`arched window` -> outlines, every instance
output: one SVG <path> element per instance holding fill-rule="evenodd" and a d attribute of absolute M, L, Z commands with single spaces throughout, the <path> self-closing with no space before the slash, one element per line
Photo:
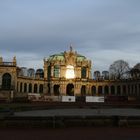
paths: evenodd
<path fill-rule="evenodd" d="M 35 70 L 33 68 L 29 68 L 31 69 L 28 69 L 28 77 L 31 77 L 29 78 L 33 77 L 32 78 L 35 77 Z"/>
<path fill-rule="evenodd" d="M 32 93 L 32 84 L 30 82 L 29 87 L 29 93 Z"/>
<path fill-rule="evenodd" d="M 86 78 L 86 67 L 82 67 L 81 72 L 81 78 Z"/>
<path fill-rule="evenodd" d="M 37 93 L 37 84 L 35 84 L 34 87 L 34 93 Z"/>
<path fill-rule="evenodd" d="M 105 80 L 109 80 L 109 72 L 107 71 L 103 71 L 102 74 L 103 79 Z"/>
<path fill-rule="evenodd" d="M 60 76 L 60 66 L 59 65 L 55 65 L 54 68 L 54 76 L 55 78 L 59 78 Z"/>
<path fill-rule="evenodd" d="M 100 73 L 100 71 L 95 71 L 94 74 L 94 78 L 95 80 L 99 80 L 101 76 Z"/>
<path fill-rule="evenodd" d="M 2 89 L 5 90 L 10 90 L 11 88 L 11 75 L 9 73 L 5 73 L 2 77 Z"/>
<path fill-rule="evenodd" d="M 37 69 L 36 72 L 35 76 L 36 74 L 36 78 L 43 78 L 44 77 L 44 73 L 43 69 Z"/>

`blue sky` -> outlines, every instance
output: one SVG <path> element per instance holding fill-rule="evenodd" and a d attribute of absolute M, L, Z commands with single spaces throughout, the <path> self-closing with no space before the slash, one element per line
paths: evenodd
<path fill-rule="evenodd" d="M 72 43 L 74 50 L 92 60 L 93 66 L 93 70 L 107 70 L 112 63 L 116 60 L 121 59 L 128 61 L 131 67 L 140 61 L 140 54 L 139 56 L 140 48 L 140 1 L 138 0 L 0 0 L 0 55 L 3 56 L 6 61 L 10 61 L 12 57 L 16 55 L 18 62 L 18 66 L 24 66 L 36 68 L 43 67 L 43 58 L 58 52 L 62 52 L 69 49 L 70 42 Z"/>

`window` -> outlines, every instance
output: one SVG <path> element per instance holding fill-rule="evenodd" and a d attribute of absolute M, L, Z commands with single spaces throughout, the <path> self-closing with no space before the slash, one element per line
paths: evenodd
<path fill-rule="evenodd" d="M 2 78 L 2 89 L 6 90 L 10 90 L 11 88 L 11 75 L 9 73 L 5 73 Z"/>
<path fill-rule="evenodd" d="M 56 65 L 54 67 L 54 77 L 56 78 L 60 77 L 60 66 Z"/>
<path fill-rule="evenodd" d="M 86 67 L 82 67 L 81 72 L 81 78 L 86 78 Z"/>
<path fill-rule="evenodd" d="M 68 65 L 66 68 L 66 77 L 67 79 L 71 79 L 75 78 L 74 67 L 72 65 Z"/>
<path fill-rule="evenodd" d="M 48 73 L 47 77 L 48 75 L 48 80 L 50 80 L 51 76 L 51 66 L 48 66 Z"/>

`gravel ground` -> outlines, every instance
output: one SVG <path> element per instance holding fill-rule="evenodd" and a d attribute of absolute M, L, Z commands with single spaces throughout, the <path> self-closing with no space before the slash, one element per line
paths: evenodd
<path fill-rule="evenodd" d="M 94 116 L 92 115 L 97 116 L 115 116 L 113 115 L 122 116 L 140 116 L 140 109 L 124 109 L 117 108 L 113 109 L 56 109 L 40 110 L 31 111 L 15 112 L 15 114 L 13 115 L 18 116 L 32 116 L 34 117 L 41 116 L 45 117 L 44 116 L 50 117 L 49 116 L 53 117 L 51 116 Z"/>

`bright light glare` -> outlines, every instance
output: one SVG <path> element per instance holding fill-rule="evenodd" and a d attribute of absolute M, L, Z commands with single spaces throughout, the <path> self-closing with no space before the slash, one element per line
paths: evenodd
<path fill-rule="evenodd" d="M 68 65 L 66 71 L 66 79 L 71 79 L 75 78 L 74 67 L 70 65 Z"/>

